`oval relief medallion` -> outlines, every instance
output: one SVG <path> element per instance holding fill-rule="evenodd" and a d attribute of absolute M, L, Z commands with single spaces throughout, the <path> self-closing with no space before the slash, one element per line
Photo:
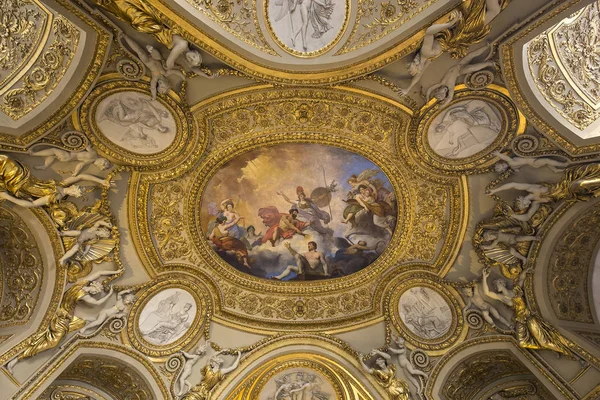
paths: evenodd
<path fill-rule="evenodd" d="M 397 198 L 388 179 L 375 164 L 360 155 L 335 147 L 313 144 L 282 144 L 247 152 L 226 163 L 212 178 L 202 196 L 200 218 L 206 241 L 222 259 L 238 270 L 257 277 L 278 280 L 321 280 L 349 275 L 366 267 L 378 258 L 386 248 L 393 234 L 397 219 Z"/>
<path fill-rule="evenodd" d="M 400 317 L 405 326 L 415 335 L 425 339 L 436 339 L 441 337 L 447 333 L 452 324 L 452 313 L 449 305 L 443 297 L 431 288 L 425 287 L 414 287 L 407 290 L 401 295 L 398 308 Z"/>
<path fill-rule="evenodd" d="M 206 295 L 205 289 L 199 286 L 191 279 L 171 275 L 171 277 L 164 276 L 143 291 L 131 310 L 132 318 L 128 318 L 127 325 L 127 340 L 135 348 L 145 354 L 155 357 L 160 357 L 169 355 L 188 345 L 193 340 L 197 340 L 210 312 L 210 301 Z"/>
<path fill-rule="evenodd" d="M 177 129 L 174 116 L 165 106 L 158 101 L 152 101 L 151 97 L 144 93 L 129 91 L 114 93 L 102 100 L 96 109 L 95 117 L 96 123 L 101 133 L 114 144 L 128 151 L 138 154 L 154 154 L 162 151 L 169 147 L 176 137 Z"/>
<path fill-rule="evenodd" d="M 386 311 L 390 316 L 392 324 L 397 331 L 410 342 L 425 350 L 435 353 L 451 346 L 466 335 L 467 330 L 463 326 L 462 307 L 459 296 L 455 290 L 440 282 L 431 274 L 415 273 L 410 276 L 406 275 L 398 276 L 389 288 L 389 293 L 384 303 Z"/>
<path fill-rule="evenodd" d="M 345 0 L 267 0 L 265 7 L 267 11 L 267 24 L 269 32 L 278 45 L 287 52 L 299 57 L 314 57 L 331 49 L 339 40 L 343 34 L 348 23 L 349 7 L 349 2 Z"/>
<path fill-rule="evenodd" d="M 185 290 L 178 288 L 170 288 L 158 293 L 154 297 L 150 298 L 141 311 L 138 321 L 138 329 L 142 338 L 146 341 L 155 345 L 168 345 L 176 341 L 180 338 L 187 332 L 195 318 L 198 311 L 195 301 L 191 294 Z"/>
<path fill-rule="evenodd" d="M 406 137 L 400 136 L 397 145 L 399 151 L 409 151 L 416 161 L 424 167 L 453 175 L 467 175 L 486 172 L 495 160 L 494 151 L 506 147 L 515 136 L 524 133 L 526 126 L 526 120 L 511 100 L 505 88 L 492 84 L 478 90 L 471 90 L 462 84 L 456 86 L 453 100 L 447 105 L 434 99 L 430 101 L 422 108 L 417 122 Z"/>
<path fill-rule="evenodd" d="M 493 143 L 501 132 L 503 127 L 502 116 L 499 110 L 494 104 L 479 99 L 470 99 L 457 102 L 440 112 L 431 122 L 427 135 L 429 144 L 432 150 L 440 156 L 452 159 L 460 159 L 469 157 L 483 151 Z"/>

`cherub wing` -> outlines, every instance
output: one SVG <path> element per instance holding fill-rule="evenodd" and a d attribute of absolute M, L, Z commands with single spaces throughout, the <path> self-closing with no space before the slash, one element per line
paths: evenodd
<path fill-rule="evenodd" d="M 378 169 L 367 169 L 360 173 L 357 178 L 357 181 L 360 182 L 364 180 L 368 180 L 372 178 L 380 172 Z"/>
<path fill-rule="evenodd" d="M 103 220 L 109 222 L 107 217 L 99 213 L 83 212 L 66 222 L 65 227 L 68 230 L 81 230 L 92 227 L 96 222 Z"/>
<path fill-rule="evenodd" d="M 78 261 L 84 262 L 87 261 L 93 261 L 100 260 L 112 252 L 116 244 L 116 239 L 97 239 L 99 240 L 94 240 L 89 243 L 88 242 L 89 248 L 85 253 L 81 252 L 74 258 Z"/>
<path fill-rule="evenodd" d="M 501 264 L 508 265 L 517 264 L 518 262 L 517 258 L 512 255 L 506 246 L 499 245 L 491 249 L 482 249 L 485 256 Z"/>

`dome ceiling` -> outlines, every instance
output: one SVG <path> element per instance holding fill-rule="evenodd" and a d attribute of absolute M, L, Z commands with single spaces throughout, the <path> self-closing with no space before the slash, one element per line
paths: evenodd
<path fill-rule="evenodd" d="M 597 2 L 478 0 L 455 1 L 229 0 L 36 0 L 27 3 L 10 1 L 0 7 L 0 274 L 0 385 L 9 399 L 346 399 L 453 400 L 527 398 L 532 399 L 596 399 L 600 394 L 599 234 L 600 148 L 594 135 L 577 134 L 577 130 L 593 129 L 596 113 L 594 28 L 598 23 Z"/>

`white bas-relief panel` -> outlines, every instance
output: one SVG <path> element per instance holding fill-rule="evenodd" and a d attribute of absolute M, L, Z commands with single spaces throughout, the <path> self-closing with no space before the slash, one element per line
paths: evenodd
<path fill-rule="evenodd" d="M 97 108 L 95 117 L 98 128 L 105 137 L 118 146 L 133 153 L 144 154 L 153 154 L 165 150 L 174 140 L 177 132 L 175 119 L 169 110 L 163 105 L 157 101 L 152 101 L 151 97 L 141 93 L 124 91 L 124 92 L 115 93 L 103 99 Z"/>
<path fill-rule="evenodd" d="M 167 345 L 172 343 L 179 339 L 187 332 L 195 318 L 198 311 L 196 303 L 191 294 L 181 289 L 171 288 L 160 292 L 151 298 L 144 307 L 140 313 L 138 329 L 144 340 L 155 345 Z"/>
<path fill-rule="evenodd" d="M 328 50 L 335 44 L 342 34 L 347 22 L 348 5 L 346 0 L 267 0 L 266 6 L 268 27 L 275 41 L 286 51 L 300 57 L 315 56 Z"/>
<path fill-rule="evenodd" d="M 415 335 L 425 339 L 436 339 L 441 337 L 447 333 L 452 324 L 452 313 L 449 305 L 440 294 L 430 288 L 424 287 L 414 287 L 405 291 L 400 298 L 399 303 L 399 314 L 402 321 L 407 328 Z"/>
<path fill-rule="evenodd" d="M 481 100 L 465 100 L 456 103 L 439 113 L 432 122 L 427 133 L 429 145 L 435 153 L 445 158 L 456 159 L 469 157 L 484 150 L 494 142 L 502 130 L 502 120 L 501 113 L 495 105 Z"/>
<path fill-rule="evenodd" d="M 336 400 L 335 390 L 327 378 L 318 372 L 310 369 L 302 368 L 296 368 L 292 369 L 288 369 L 283 372 L 272 377 L 265 385 L 260 394 L 259 400 L 289 400 L 296 399 L 301 400 L 305 399 L 332 400 Z"/>

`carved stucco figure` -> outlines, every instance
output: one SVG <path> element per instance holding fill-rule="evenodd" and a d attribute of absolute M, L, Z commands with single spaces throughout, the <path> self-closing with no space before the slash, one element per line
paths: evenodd
<path fill-rule="evenodd" d="M 82 193 L 81 188 L 73 184 L 82 181 L 88 181 L 109 187 L 110 182 L 92 175 L 86 174 L 81 174 L 77 176 L 67 178 L 61 182 L 57 182 L 53 180 L 40 180 L 33 176 L 28 168 L 20 162 L 6 155 L 0 154 L 0 200 L 4 199 L 26 208 L 45 206 L 57 203 L 67 196 L 81 197 Z"/>
<path fill-rule="evenodd" d="M 117 271 L 100 271 L 91 275 L 87 279 L 83 279 L 77 282 L 64 292 L 59 309 L 52 318 L 47 328 L 41 332 L 33 336 L 28 339 L 24 350 L 6 364 L 6 369 L 12 373 L 14 366 L 21 360 L 35 356 L 40 353 L 57 346 L 66 335 L 70 332 L 83 327 L 86 322 L 82 319 L 74 315 L 76 307 L 79 301 L 83 302 L 90 305 L 101 305 L 111 297 L 113 290 L 111 286 L 107 294 L 98 299 L 94 297 L 103 291 L 102 283 L 96 282 L 99 278 L 118 274 L 123 271 Z"/>
<path fill-rule="evenodd" d="M 442 106 L 445 106 L 453 100 L 454 96 L 454 89 L 459 76 L 477 72 L 490 67 L 495 67 L 495 61 L 487 60 L 480 62 L 472 62 L 478 57 L 488 52 L 490 52 L 489 45 L 488 45 L 470 53 L 460 60 L 459 63 L 449 68 L 447 72 L 444 75 L 440 83 L 433 85 L 427 89 L 426 95 L 426 99 L 429 100 L 433 97 L 440 101 Z"/>
<path fill-rule="evenodd" d="M 77 163 L 72 173 L 73 177 L 77 176 L 82 170 L 82 169 L 91 164 L 95 165 L 101 170 L 105 170 L 111 167 L 111 163 L 107 159 L 100 157 L 94 148 L 89 144 L 84 150 L 78 151 L 68 151 L 57 148 L 47 148 L 40 150 L 34 151 L 35 145 L 28 150 L 30 155 L 38 157 L 44 157 L 44 164 L 42 165 L 34 166 L 35 169 L 41 170 L 45 170 L 56 162 L 72 162 L 76 161 Z"/>
<path fill-rule="evenodd" d="M 191 390 L 181 397 L 181 400 L 205 400 L 209 399 L 211 391 L 219 382 L 223 380 L 225 375 L 231 372 L 238 367 L 241 356 L 241 352 L 237 350 L 237 359 L 228 367 L 223 367 L 224 361 L 220 354 L 226 350 L 214 354 L 206 365 L 202 368 L 202 381 L 198 384 L 190 389 Z"/>
<path fill-rule="evenodd" d="M 102 309 L 94 320 L 88 320 L 86 325 L 79 330 L 80 334 L 85 335 L 93 333 L 95 329 L 102 325 L 109 320 L 126 316 L 127 310 L 135 301 L 137 299 L 133 293 L 133 288 L 128 290 L 122 290 L 116 294 L 117 300 L 115 304 L 111 307 Z"/>
<path fill-rule="evenodd" d="M 414 367 L 409 358 L 410 356 L 410 351 L 405 345 L 405 339 L 399 335 L 394 341 L 397 347 L 398 348 L 389 347 L 388 350 L 393 354 L 397 355 L 398 361 L 399 366 L 404 369 L 407 373 L 407 377 L 410 382 L 414 385 L 418 393 L 422 393 L 424 389 L 424 385 L 422 385 L 418 377 L 419 376 L 423 377 L 424 381 L 426 382 L 428 378 L 428 374 Z"/>
<path fill-rule="evenodd" d="M 388 354 L 378 350 L 374 350 L 369 354 L 378 356 L 375 362 L 376 367 L 374 368 L 367 366 L 363 360 L 363 356 L 359 354 L 359 360 L 364 371 L 370 374 L 374 377 L 378 384 L 382 386 L 389 395 L 390 400 L 410 400 L 410 390 L 408 384 L 404 381 L 396 377 L 396 366 L 388 362 L 392 357 Z"/>
<path fill-rule="evenodd" d="M 550 350 L 566 356 L 573 359 L 578 359 L 571 349 L 570 343 L 554 328 L 545 321 L 530 311 L 526 304 L 523 288 L 522 286 L 527 274 L 532 269 L 527 269 L 522 271 L 517 282 L 512 289 L 508 289 L 507 282 L 503 279 L 498 279 L 494 282 L 496 286 L 497 292 L 490 291 L 487 280 L 490 274 L 490 269 L 486 267 L 483 271 L 482 287 L 485 295 L 491 298 L 502 302 L 512 309 L 514 313 L 513 318 L 516 338 L 520 347 L 535 350 Z"/>

